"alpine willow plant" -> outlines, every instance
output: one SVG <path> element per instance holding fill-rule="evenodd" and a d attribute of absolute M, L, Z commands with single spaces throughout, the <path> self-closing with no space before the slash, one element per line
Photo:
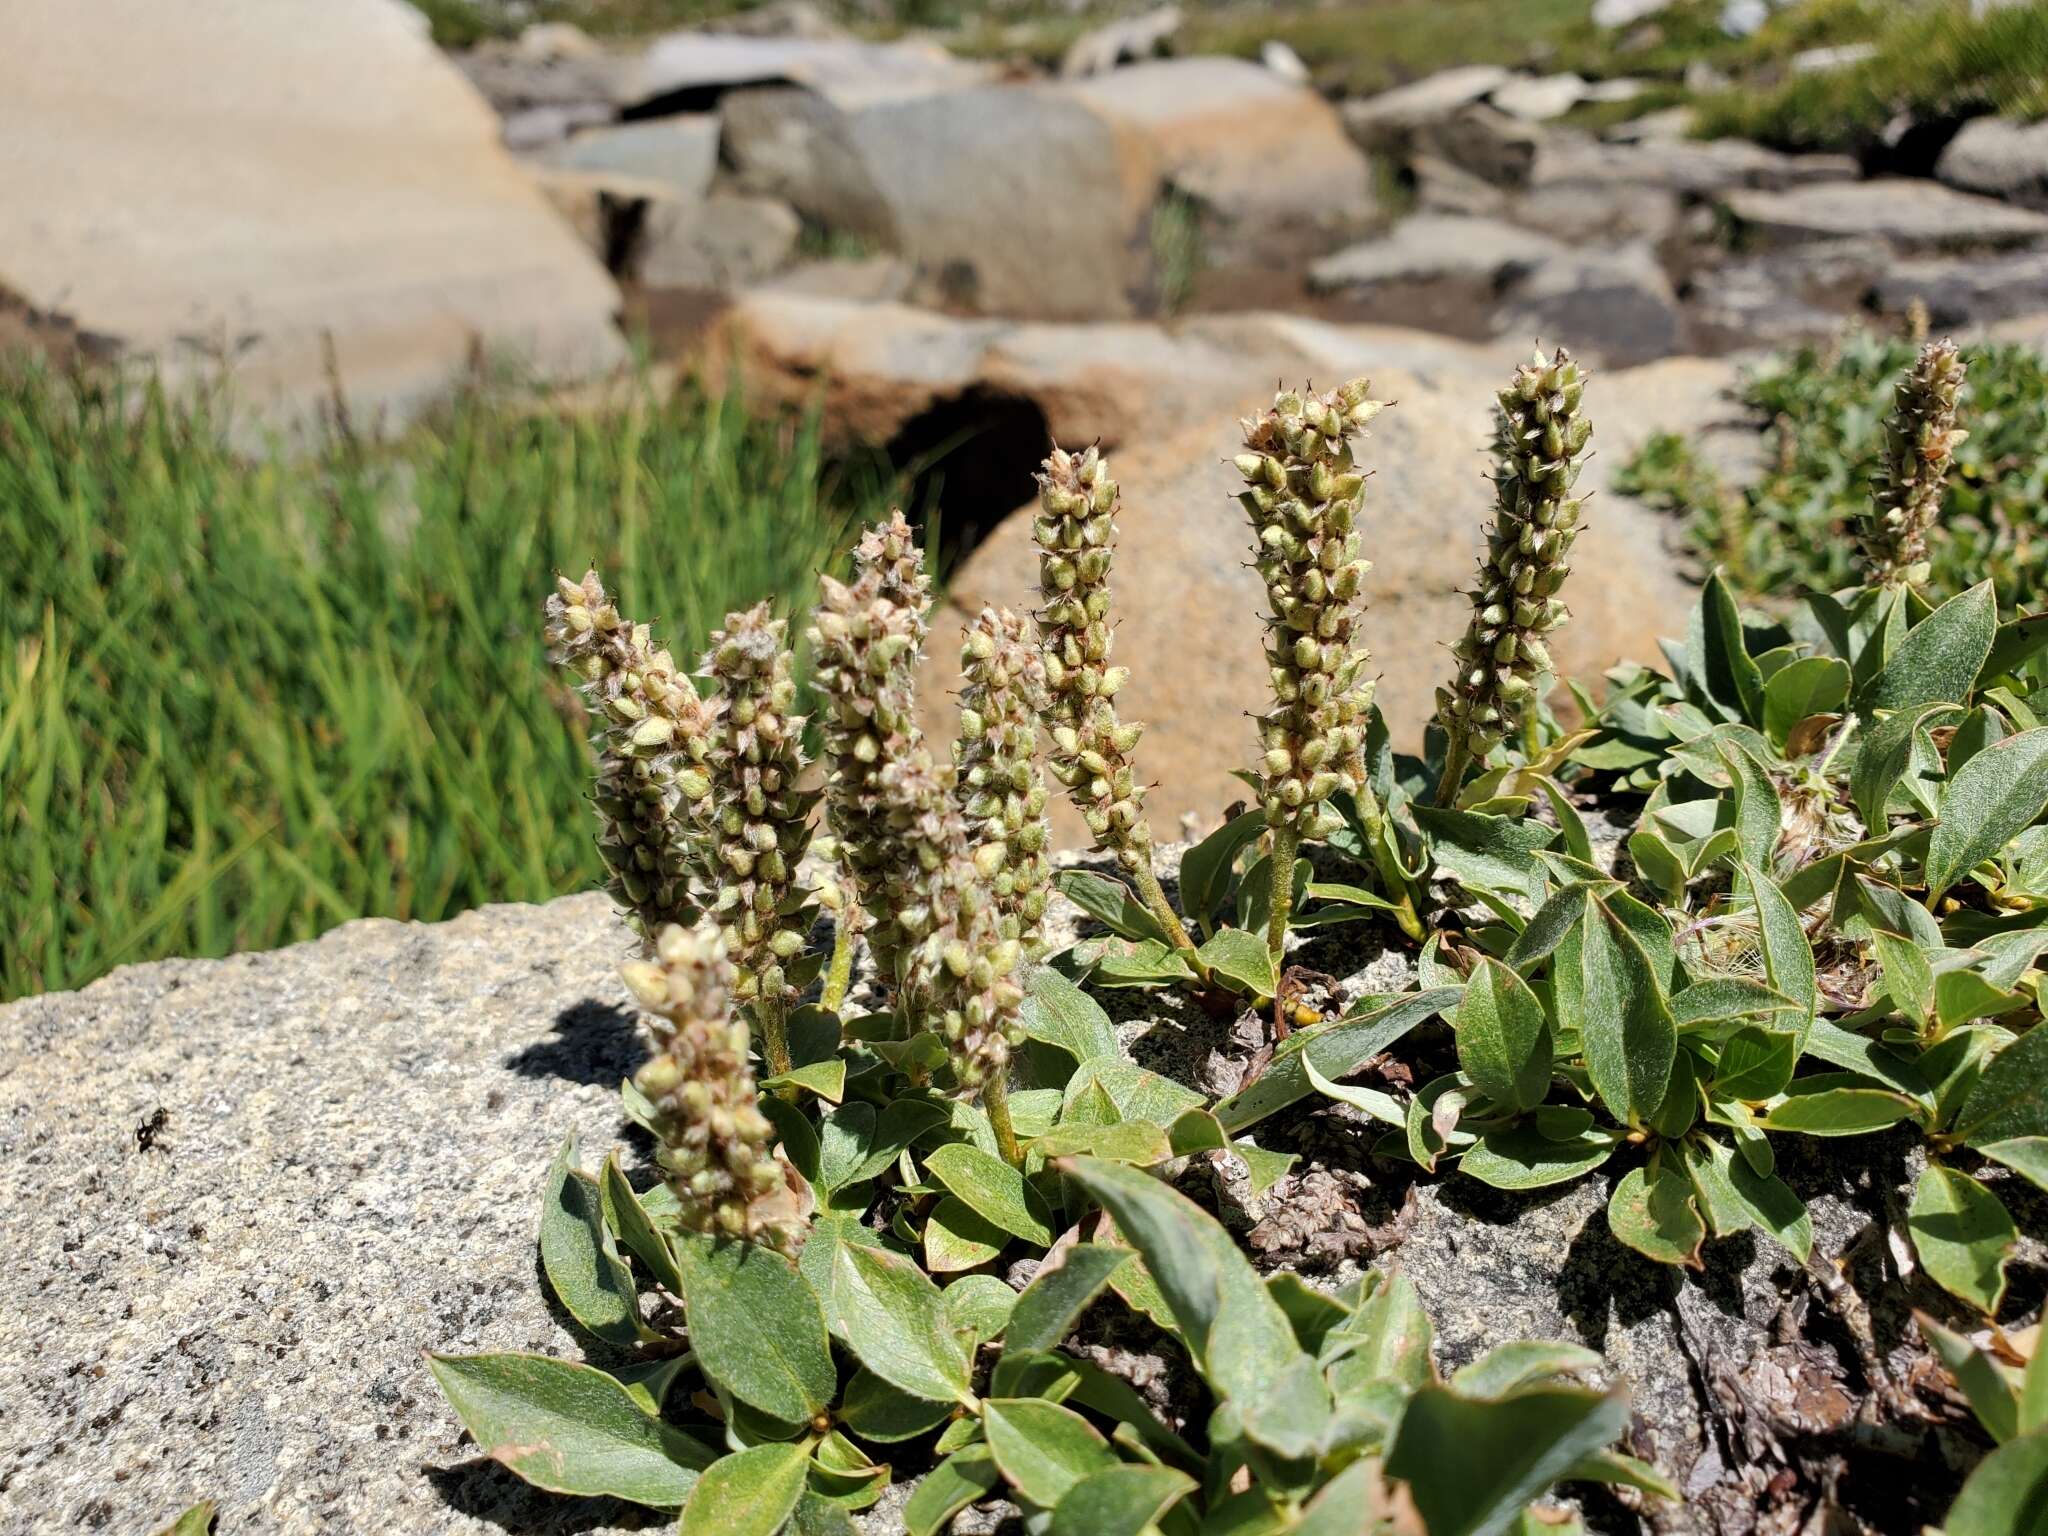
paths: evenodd
<path fill-rule="evenodd" d="M 2048 1051 L 2037 964 L 2048 938 L 2048 732 L 2033 705 L 2048 674 L 2048 619 L 2003 622 L 1988 582 L 1935 606 L 1918 586 L 1960 404 L 1952 353 L 1933 346 L 1903 386 L 1868 531 L 1866 585 L 1812 596 L 1794 621 L 1745 615 L 1717 572 L 1660 672 L 1623 666 L 1567 729 L 1544 698 L 1588 427 L 1582 373 L 1564 352 L 1521 368 L 1499 398 L 1497 498 L 1471 617 L 1423 759 L 1395 755 L 1366 683 L 1361 428 L 1377 408 L 1362 381 L 1323 396 L 1287 391 L 1248 425 L 1240 469 L 1267 601 L 1274 707 L 1258 721 L 1257 802 L 1181 856 L 1177 909 L 1158 880 L 1110 644 L 1109 559 L 1119 495 L 1098 454 L 1054 453 L 1041 476 L 1039 626 L 988 610 L 962 636 L 961 735 L 946 754 L 922 737 L 915 689 L 931 598 L 900 515 L 870 532 L 811 620 L 828 838 L 816 839 L 782 628 L 757 609 L 711 639 L 704 698 L 589 576 L 548 599 L 549 641 L 591 701 L 600 841 L 645 952 L 624 968 L 654 1048 L 621 1100 L 654 1141 L 653 1182 L 637 1189 L 613 1153 L 593 1175 L 564 1146 L 546 1183 L 539 1242 L 549 1286 L 596 1350 L 590 1365 L 526 1355 L 433 1356 L 432 1370 L 481 1448 L 540 1487 L 677 1509 L 688 1534 L 841 1533 L 893 1483 L 915 1480 L 902 1527 L 932 1536 L 970 1503 L 1001 1495 L 1050 1536 L 1450 1536 L 1552 1529 L 1569 1514 L 1531 1511 L 1555 1482 L 1613 1482 L 1646 1500 L 1678 1497 L 1658 1471 L 1614 1451 L 1628 1408 L 1585 1349 L 1513 1342 L 1441 1378 L 1420 1297 L 1396 1274 L 1325 1290 L 1257 1267 L 1190 1191 L 1219 1162 L 1258 1200 L 1296 1160 L 1254 1139 L 1264 1124 L 1332 1100 L 1377 1123 L 1372 1155 L 1518 1192 L 1602 1175 L 1613 1235 L 1652 1261 L 1697 1267 L 1713 1241 L 1751 1231 L 1818 1266 L 1813 1219 L 1778 1165 L 1783 1139 L 1913 1131 L 1925 1160 L 1905 1216 L 1914 1264 L 1989 1325 L 2000 1319 L 2021 1183 L 2048 1186 Z M 1926 1318 L 1921 1326 L 1996 1444 L 1957 1502 L 1950 1536 L 2019 1536 L 2048 1465 L 2042 1368 L 1995 1325 L 1983 1345 Z M 1168 986 L 1276 1021 L 1249 1081 L 1222 1101 L 1136 1066 L 1096 997 L 1107 989 Z M 1326 1021 L 1302 1006 L 1286 945 L 1298 931 L 1367 920 L 1420 937 L 1414 983 Z M 1171 1421 L 1072 1342 L 1095 1307 L 1128 1309 L 1164 1335 L 1196 1407 Z M 1069 868 L 1053 880 L 1104 932 L 1041 958 L 1048 856 L 1039 752 L 1123 877 Z M 834 914 L 833 963 L 813 995 L 815 909 Z M 1585 807 L 1629 827 L 1618 849 L 1595 840 Z"/>

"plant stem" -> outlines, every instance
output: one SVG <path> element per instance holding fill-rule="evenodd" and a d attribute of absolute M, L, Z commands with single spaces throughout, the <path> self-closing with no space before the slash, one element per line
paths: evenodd
<path fill-rule="evenodd" d="M 821 1007 L 836 1014 L 844 1002 L 850 983 L 854 939 L 851 905 L 841 911 L 835 927 L 834 944 L 820 1000 Z"/>
<path fill-rule="evenodd" d="M 1023 1168 L 1023 1158 L 1009 1109 L 1007 1090 L 1007 1066 L 987 1078 L 981 1090 L 982 1104 L 994 1131 L 1000 1152 L 1006 1161 L 1021 1172 Z"/>
<path fill-rule="evenodd" d="M 1300 840 L 1298 831 L 1289 825 L 1274 830 L 1269 871 L 1270 889 L 1268 944 L 1276 978 L 1282 967 L 1285 949 L 1285 939 L 1293 908 L 1294 867 L 1299 854 Z"/>
<path fill-rule="evenodd" d="M 1374 864 L 1386 894 L 1396 905 L 1395 920 L 1405 935 L 1418 943 L 1427 937 L 1417 909 L 1416 892 L 1407 871 L 1401 866 L 1386 824 L 1385 813 L 1370 785 L 1360 784 L 1354 792 Z"/>
<path fill-rule="evenodd" d="M 1463 736 L 1459 734 L 1448 741 L 1445 763 L 1434 797 L 1434 804 L 1442 808 L 1451 808 L 1470 762 L 1469 748 Z"/>
<path fill-rule="evenodd" d="M 778 967 L 773 986 L 769 985 L 770 977 L 761 978 L 761 990 L 755 1006 L 755 1015 L 761 1029 L 764 1054 L 771 1076 L 779 1076 L 792 1070 L 793 1063 L 788 1042 L 785 1002 Z"/>
<path fill-rule="evenodd" d="M 1153 870 L 1148 853 L 1136 865 L 1133 875 L 1142 902 L 1166 931 L 1175 948 L 1192 958 L 1196 948 L 1177 914 L 1168 900 Z M 1194 962 L 1198 973 L 1206 974 L 1199 962 Z"/>

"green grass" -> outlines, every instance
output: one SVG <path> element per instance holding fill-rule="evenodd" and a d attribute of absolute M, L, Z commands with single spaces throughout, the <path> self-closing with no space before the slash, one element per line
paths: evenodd
<path fill-rule="evenodd" d="M 79 986 L 117 964 L 168 954 L 215 955 L 302 939 L 363 913 L 435 920 L 484 901 L 536 899 L 596 884 L 580 708 L 542 662 L 537 610 L 553 568 L 579 572 L 595 556 L 629 612 L 654 618 L 679 655 L 693 653 L 726 610 L 769 596 L 796 605 L 843 546 L 850 521 L 880 512 L 886 488 L 872 468 L 834 474 L 809 423 L 752 419 L 735 402 L 683 391 L 666 404 L 638 391 L 609 410 L 581 416 L 539 413 L 497 392 L 471 392 L 387 453 L 334 441 L 303 462 L 241 456 L 224 446 L 219 416 L 140 389 L 0 369 L 0 814 L 0 997 Z"/>
<path fill-rule="evenodd" d="M 1676 435 L 1655 437 L 1618 477 L 1618 487 L 1684 516 L 1693 545 L 1747 593 L 1785 599 L 1807 590 L 1838 590 L 1858 580 L 1857 520 L 1867 508 L 1894 383 L 1918 351 L 1910 340 L 1855 330 L 1829 348 L 1804 348 L 1780 357 L 1745 380 L 1742 395 L 1769 432 L 1770 462 L 1762 480 L 1743 492 L 1724 485 Z M 1970 436 L 1958 449 L 1939 535 L 1934 542 L 1930 595 L 1946 597 L 1989 575 L 2001 592 L 2033 605 L 2048 582 L 2048 442 L 2040 428 L 2048 413 L 2048 362 L 2028 346 L 1966 346 L 1969 371 L 1959 415 Z"/>
<path fill-rule="evenodd" d="M 2048 0 L 1997 10 L 1973 20 L 1964 0 L 1941 1 L 1884 7 L 1871 36 L 1878 50 L 1870 60 L 1848 68 L 1784 79 L 1768 89 L 1749 83 L 1701 101 L 1699 130 L 1706 135 L 1738 135 L 1794 150 L 1854 150 L 1873 142 L 1889 121 L 1902 112 L 1924 119 L 1988 111 L 2030 119 L 2048 115 Z M 1834 0 L 1812 8 L 1840 20 L 1871 13 L 1867 0 Z M 1779 19 L 1788 29 L 1803 7 Z M 1845 25 L 1844 35 L 1829 35 L 1824 41 L 1853 40 Z"/>

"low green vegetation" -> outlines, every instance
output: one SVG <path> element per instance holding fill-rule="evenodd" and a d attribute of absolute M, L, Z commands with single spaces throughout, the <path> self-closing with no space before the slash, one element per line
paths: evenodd
<path fill-rule="evenodd" d="M 1736 135 L 1795 150 L 1857 150 L 1874 144 L 1886 125 L 1902 114 L 1924 121 L 1991 112 L 2030 119 L 2048 114 L 2048 2 L 2016 5 L 1973 16 L 1965 0 L 1869 7 L 1867 0 L 1832 0 L 1827 4 L 1793 8 L 1774 23 L 1789 51 L 1819 44 L 1793 30 L 1809 10 L 1834 19 L 1837 25 L 1823 39 L 1830 43 L 1870 40 L 1876 51 L 1869 59 L 1845 67 L 1742 84 L 1701 101 L 1699 131 L 1709 136 Z"/>
<path fill-rule="evenodd" d="M 1892 381 L 1915 355 L 1909 339 L 1855 329 L 1829 345 L 1797 348 L 1746 376 L 1741 396 L 1770 434 L 1765 471 L 1752 487 L 1733 490 L 1676 434 L 1659 435 L 1626 467 L 1617 484 L 1683 516 L 1693 545 L 1744 594 L 1776 600 L 1813 590 L 1835 591 L 1854 581 L 1859 557 L 1852 533 L 1881 460 Z M 1962 348 L 1969 371 L 1968 436 L 1957 448 L 1941 539 L 1933 547 L 1929 595 L 1946 598 L 1989 576 L 2010 602 L 2041 591 L 2048 578 L 2048 444 L 2040 428 L 2048 409 L 2048 366 L 2036 348 L 1989 343 Z"/>
<path fill-rule="evenodd" d="M 877 474 L 828 472 L 811 426 L 750 418 L 737 403 L 684 390 L 665 404 L 640 391 L 590 415 L 543 414 L 502 393 L 474 390 L 387 452 L 337 438 L 303 461 L 235 452 L 216 408 L 172 405 L 156 392 L 28 370 L 0 376 L 0 706 L 0 998 L 81 985 L 123 961 L 276 946 L 365 914 L 436 920 L 482 902 L 537 899 L 590 886 L 600 869 L 584 829 L 586 782 L 578 703 L 537 670 L 541 625 L 530 598 L 532 572 L 603 556 L 606 575 L 633 604 L 699 636 L 756 599 L 806 603 L 853 515 L 871 515 L 882 498 Z"/>

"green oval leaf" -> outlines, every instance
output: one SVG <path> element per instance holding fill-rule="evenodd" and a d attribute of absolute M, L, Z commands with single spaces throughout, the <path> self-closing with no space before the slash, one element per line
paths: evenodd
<path fill-rule="evenodd" d="M 429 1370 L 482 1452 L 537 1487 L 564 1494 L 615 1497 L 658 1508 L 680 1507 L 714 1455 L 706 1446 L 643 1411 L 625 1386 L 609 1375 L 591 1367 L 532 1354 L 512 1353 L 458 1356 L 428 1354 Z"/>
<path fill-rule="evenodd" d="M 2037 1536 L 2048 1524 L 2048 1434 L 2035 1433 L 2021 1437 L 1992 1452 L 1970 1475 L 1950 1509 L 1944 1526 L 1946 1536 Z"/>
<path fill-rule="evenodd" d="M 1525 1123 L 1487 1132 L 1461 1156 L 1458 1165 L 1461 1172 L 1491 1186 L 1511 1190 L 1528 1190 L 1569 1182 L 1601 1166 L 1611 1156 L 1619 1138 L 1607 1133 L 1591 1133 L 1566 1140 L 1548 1138 L 1533 1124 Z"/>
<path fill-rule="evenodd" d="M 954 1405 L 913 1396 L 889 1384 L 863 1367 L 855 1372 L 843 1393 L 837 1416 L 847 1429 L 859 1438 L 880 1443 L 892 1443 L 914 1438 L 944 1424 L 954 1411 Z"/>
<path fill-rule="evenodd" d="M 1552 970 L 1558 1019 L 1566 1026 L 1579 1025 L 1589 1077 L 1612 1115 L 1625 1124 L 1641 1124 L 1654 1115 L 1669 1085 L 1676 1053 L 1676 1029 L 1666 997 L 1646 951 L 1634 932 L 1614 917 L 1603 898 L 1589 903 L 1585 922 L 1567 934 L 1558 947 Z"/>
<path fill-rule="evenodd" d="M 914 1262 L 898 1254 L 850 1243 L 839 1244 L 834 1254 L 834 1301 L 847 1345 L 869 1371 L 907 1393 L 936 1400 L 971 1402 L 968 1359 L 941 1292 Z"/>
<path fill-rule="evenodd" d="M 963 1447 L 943 1460 L 921 1481 L 904 1508 L 905 1536 L 935 1536 L 956 1513 L 990 1493 L 1003 1479 L 985 1442 Z"/>
<path fill-rule="evenodd" d="M 1926 1313 L 1915 1310 L 1914 1317 L 1923 1337 L 1959 1386 L 1977 1418 L 1996 1443 L 2012 1440 L 2020 1431 L 2020 1394 L 2018 1373 L 2010 1371 L 1964 1337 L 1944 1327 Z"/>
<path fill-rule="evenodd" d="M 1119 1049 L 1114 1029 L 1106 1013 L 1083 989 L 1048 965 L 1033 968 L 1025 982 L 1026 997 L 1019 1011 L 1020 1023 L 1029 1040 L 1067 1053 L 1076 1065 L 1097 1056 L 1118 1057 Z"/>
<path fill-rule="evenodd" d="M 1170 945 L 1172 939 L 1159 922 L 1122 881 L 1089 870 L 1069 869 L 1056 872 L 1053 877 L 1054 886 L 1078 907 L 1124 938 L 1136 940 L 1151 940 Z"/>
<path fill-rule="evenodd" d="M 1922 1173 L 1908 1212 L 1908 1226 L 1916 1253 L 1929 1276 L 1949 1292 L 1993 1318 L 2006 1290 L 2005 1266 L 2018 1237 L 2010 1215 L 1997 1197 L 1973 1178 L 1932 1162 Z"/>
<path fill-rule="evenodd" d="M 1049 1536 L 1138 1536 L 1149 1529 L 1162 1515 L 1196 1486 L 1192 1478 L 1171 1468 L 1145 1465 L 1118 1465 L 1087 1474 L 1067 1491 L 1054 1510 Z"/>
<path fill-rule="evenodd" d="M 789 1260 L 756 1244 L 683 1233 L 673 1245 L 680 1274 L 692 1348 L 704 1373 L 751 1407 L 785 1424 L 804 1424 L 830 1404 L 838 1384 L 818 1295 Z"/>
<path fill-rule="evenodd" d="M 574 1167 L 575 1143 L 564 1140 L 551 1167 L 543 1203 L 540 1238 L 542 1264 L 552 1290 L 570 1315 L 593 1336 L 624 1349 L 651 1335 L 639 1315 L 637 1290 L 627 1267 L 618 1254 L 603 1219 L 603 1202 L 597 1184 Z"/>
<path fill-rule="evenodd" d="M 1082 1478 L 1118 1464 L 1103 1435 L 1078 1414 L 1062 1406 L 1037 1398 L 989 1399 L 983 1404 L 982 1423 L 991 1453 L 1005 1478 L 1030 1503 L 1052 1510 Z"/>
<path fill-rule="evenodd" d="M 1403 995 L 1371 1011 L 1298 1031 L 1278 1050 L 1264 1073 L 1241 1091 L 1213 1107 L 1223 1128 L 1235 1134 L 1310 1094 L 1314 1089 L 1302 1067 L 1304 1056 L 1313 1060 L 1319 1072 L 1329 1081 L 1341 1081 L 1421 1023 L 1456 1004 L 1462 988 L 1440 987 Z"/>
<path fill-rule="evenodd" d="M 1992 744 L 1970 758 L 1947 784 L 1931 834 L 1924 869 L 1930 905 L 1980 863 L 1993 857 L 2048 809 L 2048 727 L 2025 731 Z"/>
<path fill-rule="evenodd" d="M 1998 1052 L 1965 1098 L 1952 1126 L 1952 1135 L 1973 1145 L 2017 1138 L 2048 1135 L 2048 1029 L 2038 1025 Z"/>
<path fill-rule="evenodd" d="M 1131 1257 L 1128 1251 L 1080 1242 L 1048 1257 L 1016 1300 L 1005 1334 L 1005 1351 L 1051 1350 L 1058 1346 L 1086 1308 L 1107 1285 L 1113 1272 Z"/>
<path fill-rule="evenodd" d="M 977 1214 L 971 1207 L 953 1195 L 943 1197 L 927 1216 L 921 1239 L 926 1269 L 936 1276 L 958 1273 L 976 1268 L 994 1259 L 1009 1240 L 1009 1235 Z"/>
<path fill-rule="evenodd" d="M 1200 946 L 1197 954 L 1212 973 L 1233 984 L 1233 989 L 1260 1000 L 1272 997 L 1277 984 L 1271 955 L 1265 939 L 1239 928 L 1226 927 L 1219 930 Z"/>
<path fill-rule="evenodd" d="M 1049 1247 L 1054 1236 L 1045 1202 L 1018 1171 L 1000 1158 L 967 1143 L 948 1143 L 932 1150 L 923 1160 L 932 1177 L 984 1219 L 1002 1231 L 1043 1247 Z"/>
<path fill-rule="evenodd" d="M 1530 1109 L 1543 1101 L 1551 1082 L 1554 1048 L 1542 1003 L 1517 973 L 1492 958 L 1483 956 L 1471 974 L 1453 1017 L 1459 1063 L 1469 1078 L 1493 1103 L 1511 1112 Z"/>
<path fill-rule="evenodd" d="M 1403 1412 L 1384 1461 L 1387 1474 L 1405 1481 L 1430 1536 L 1476 1536 L 1508 1530 L 1521 1511 L 1584 1457 L 1610 1444 L 1627 1425 L 1626 1396 L 1565 1387 L 1528 1388 L 1494 1400 L 1472 1400 L 1444 1386 L 1430 1385 L 1417 1389 Z"/>
<path fill-rule="evenodd" d="M 1991 582 L 1986 580 L 1948 600 L 1910 629 L 1883 669 L 1868 684 L 1857 701 L 1858 711 L 1908 710 L 1932 703 L 1963 704 L 1991 651 L 1997 628 L 1996 601 Z"/>
<path fill-rule="evenodd" d="M 1765 1130 L 1797 1132 L 1820 1137 L 1853 1136 L 1880 1130 L 1915 1112 L 1913 1100 L 1887 1090 L 1833 1087 L 1813 1092 L 1789 1094 L 1768 1105 L 1754 1123 Z"/>
<path fill-rule="evenodd" d="M 804 1490 L 810 1451 L 806 1443 L 764 1443 L 720 1458 L 702 1473 L 683 1510 L 677 1536 L 775 1536 L 792 1514 Z"/>
<path fill-rule="evenodd" d="M 1609 1202 L 1609 1226 L 1618 1240 L 1657 1262 L 1697 1267 L 1706 1229 L 1695 1205 L 1691 1183 L 1683 1172 L 1660 1160 L 1629 1171 L 1615 1186 Z"/>
<path fill-rule="evenodd" d="M 1851 680 L 1848 665 L 1835 657 L 1810 656 L 1793 661 L 1773 675 L 1764 686 L 1764 729 L 1772 744 L 1782 750 L 1796 725 L 1811 716 L 1839 711 L 1847 700 Z"/>
<path fill-rule="evenodd" d="M 1179 877 L 1181 900 L 1187 916 L 1195 922 L 1206 923 L 1226 899 L 1233 865 L 1241 851 L 1260 836 L 1266 823 L 1262 811 L 1243 812 L 1186 852 L 1182 858 Z"/>

